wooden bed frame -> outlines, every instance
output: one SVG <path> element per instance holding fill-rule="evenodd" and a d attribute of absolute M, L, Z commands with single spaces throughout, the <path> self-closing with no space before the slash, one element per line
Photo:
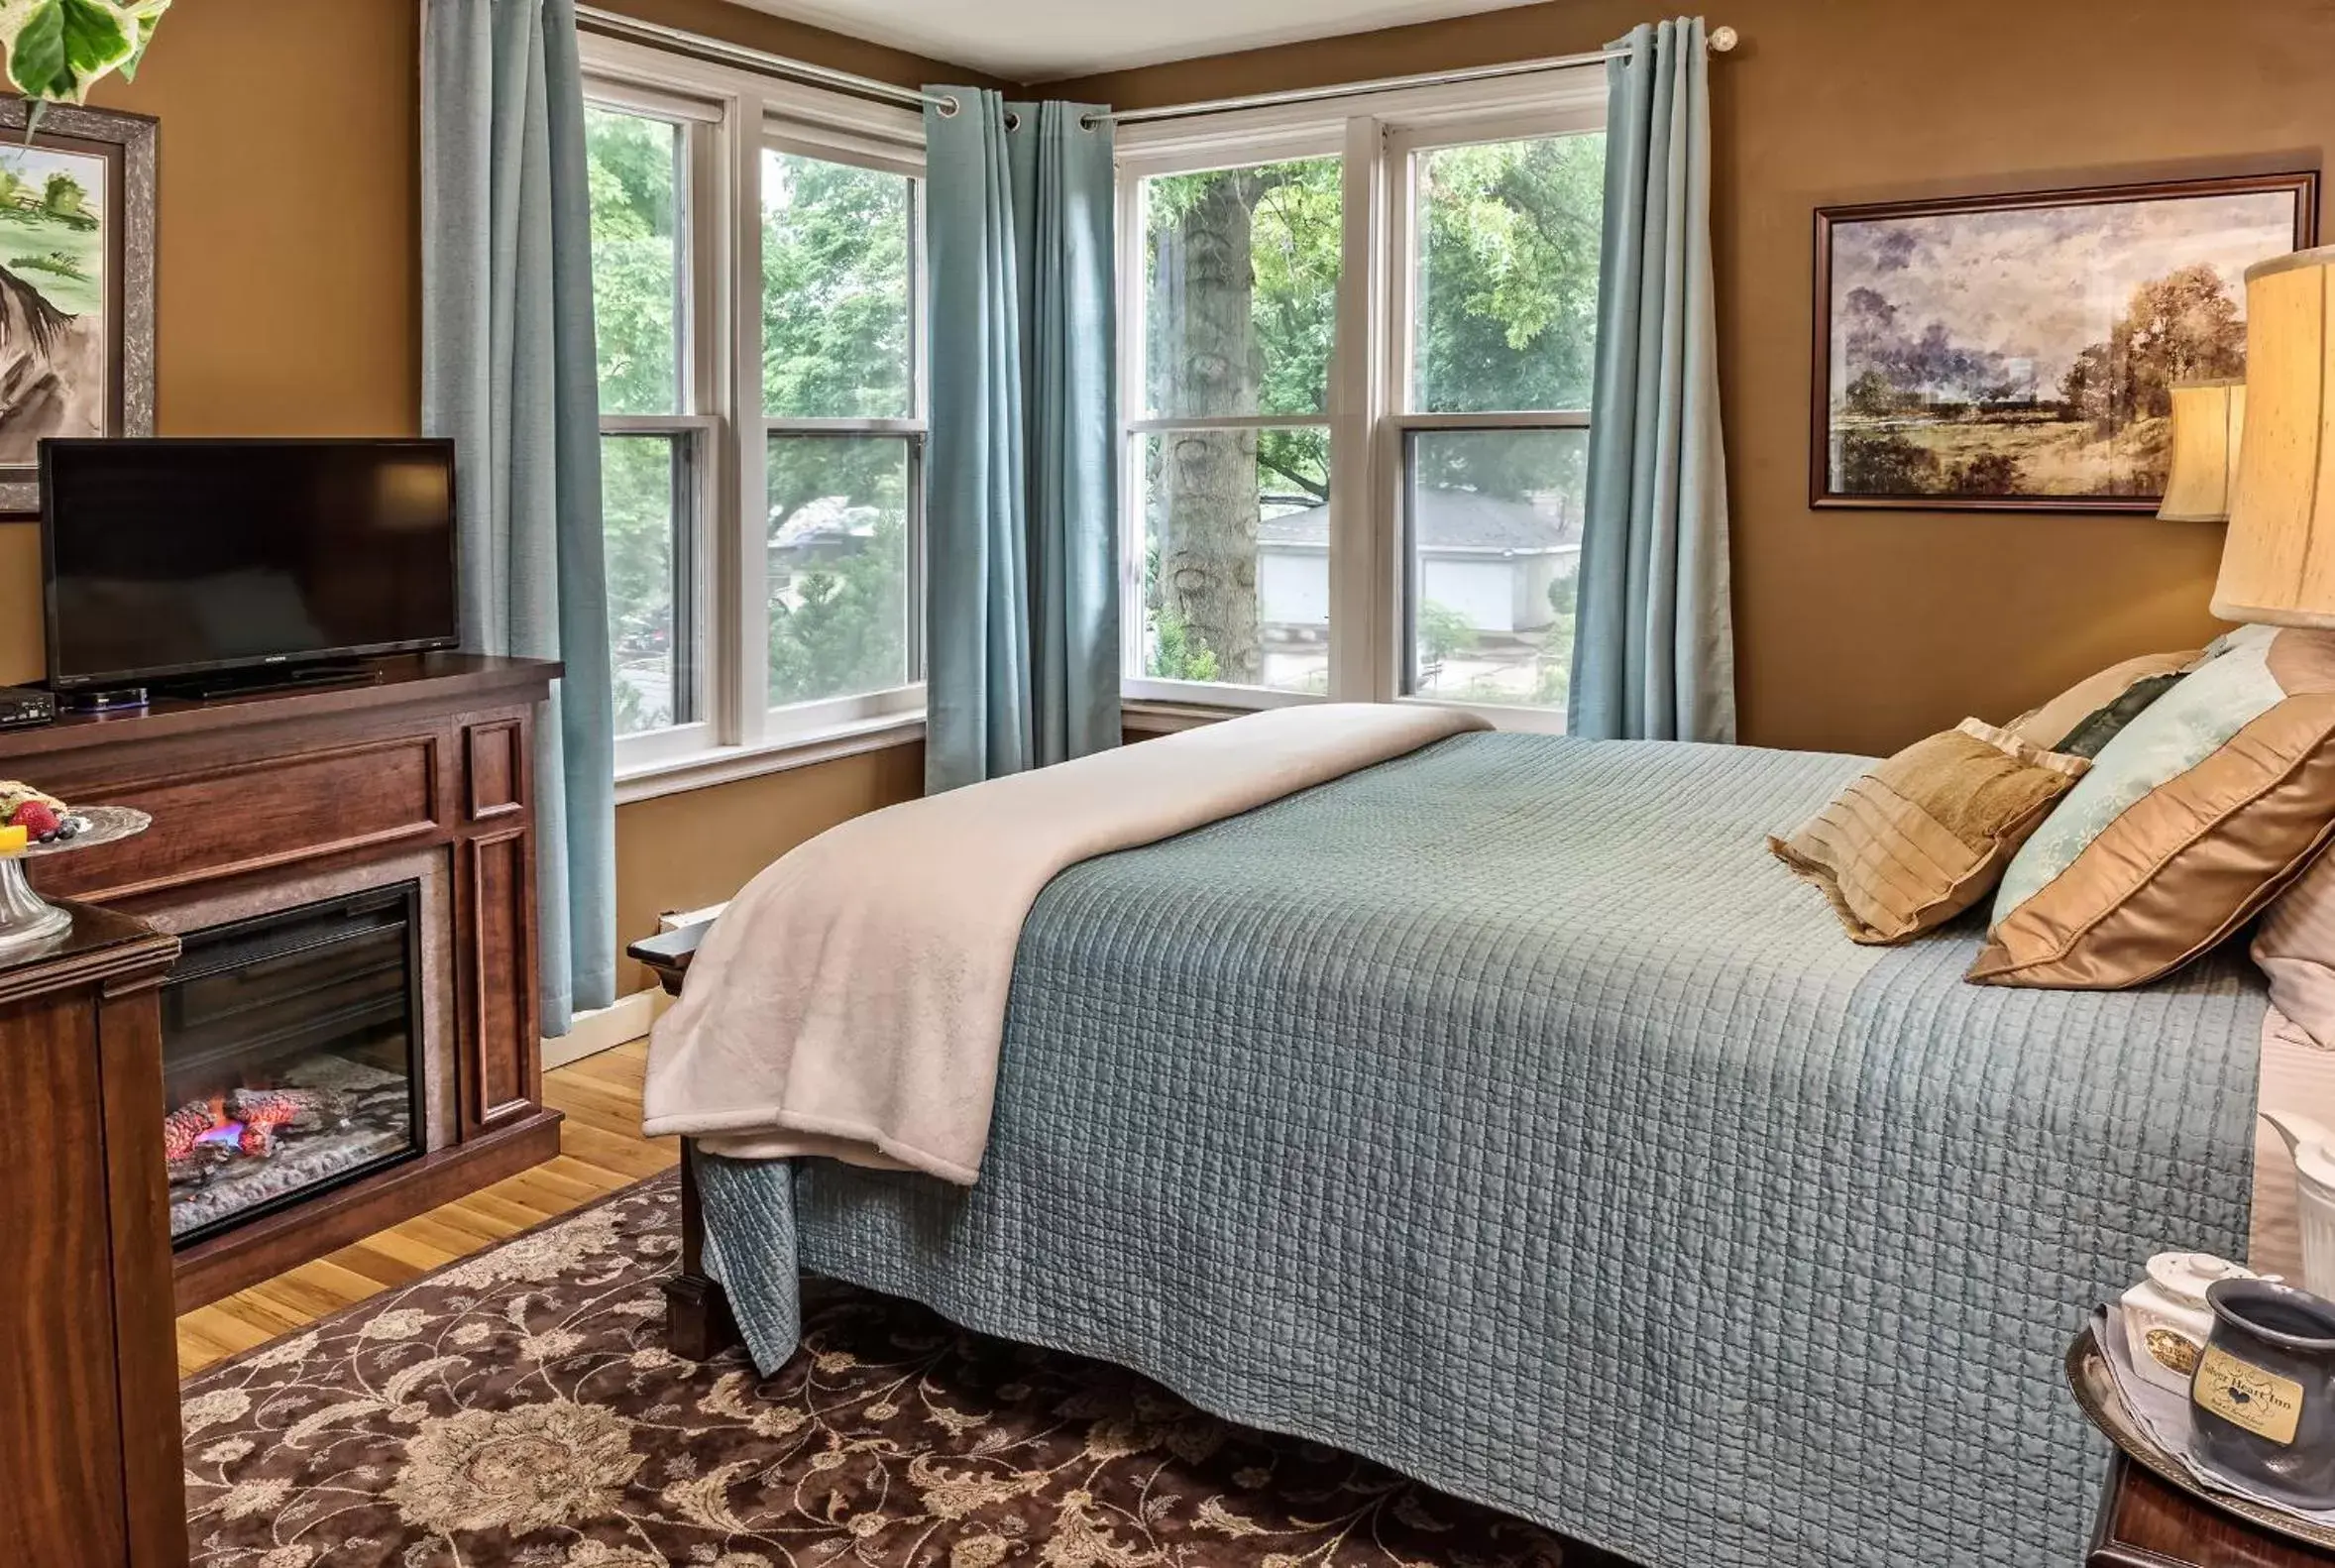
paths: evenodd
<path fill-rule="evenodd" d="M 683 1138 L 680 1167 L 683 1251 L 679 1273 L 662 1286 L 668 1304 L 668 1325 L 674 1352 L 691 1360 L 705 1361 L 744 1342 L 723 1288 L 704 1271 L 703 1260 L 705 1229 L 695 1168 L 694 1140 Z M 650 969 L 668 994 L 679 996 L 695 953 L 714 922 L 708 921 L 668 931 L 628 946 L 626 954 Z"/>

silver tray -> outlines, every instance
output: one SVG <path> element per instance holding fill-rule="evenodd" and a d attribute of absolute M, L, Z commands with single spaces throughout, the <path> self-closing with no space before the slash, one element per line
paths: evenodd
<path fill-rule="evenodd" d="M 2082 1412 L 2133 1462 L 2187 1498 L 2241 1519 L 2269 1533 L 2325 1549 L 2335 1549 L 2335 1528 L 2317 1524 L 2290 1513 L 2199 1486 L 2176 1457 L 2166 1451 L 2128 1412 L 2101 1348 L 2088 1324 L 2076 1337 L 2065 1356 L 2064 1367 L 2068 1384 Z"/>
<path fill-rule="evenodd" d="M 89 820 L 90 828 L 69 840 L 32 843 L 12 857 L 37 857 L 57 854 L 112 843 L 141 834 L 151 826 L 151 814 L 127 807 L 94 806 L 73 813 Z"/>

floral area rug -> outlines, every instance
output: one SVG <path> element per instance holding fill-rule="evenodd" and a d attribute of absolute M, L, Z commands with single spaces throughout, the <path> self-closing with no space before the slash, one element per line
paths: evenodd
<path fill-rule="evenodd" d="M 196 1568 L 799 1568 L 855 1563 L 877 1568 L 1556 1568 L 1567 1552 L 1545 1531 L 1430 1492 L 1350 1455 L 1218 1422 L 1137 1376 L 1101 1364 L 966 1334 L 920 1307 L 834 1285 L 810 1287 L 804 1349 L 775 1378 L 760 1381 L 738 1352 L 700 1365 L 667 1350 L 658 1281 L 678 1260 L 678 1184 L 667 1175 L 199 1375 L 182 1388 L 191 1541 Z"/>

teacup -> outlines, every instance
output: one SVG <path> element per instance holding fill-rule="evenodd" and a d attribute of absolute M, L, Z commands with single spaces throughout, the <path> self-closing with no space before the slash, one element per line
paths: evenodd
<path fill-rule="evenodd" d="M 2215 1321 L 2190 1383 L 2190 1411 L 2201 1459 L 2230 1478 L 2279 1499 L 2312 1511 L 2335 1508 L 2335 1303 L 2285 1285 L 2260 1280 L 2225 1280 L 2211 1285 L 2205 1293 Z"/>

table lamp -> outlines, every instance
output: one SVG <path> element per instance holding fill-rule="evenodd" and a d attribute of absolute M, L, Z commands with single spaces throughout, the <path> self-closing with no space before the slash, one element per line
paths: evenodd
<path fill-rule="evenodd" d="M 2166 520 L 2219 522 L 2228 519 L 2246 410 L 2246 382 L 2241 378 L 2178 383 L 2171 388 L 2171 465 L 2158 517 Z"/>
<path fill-rule="evenodd" d="M 2258 264 L 2246 272 L 2249 349 L 2244 436 L 2219 574 L 2211 605 L 2213 615 L 2236 621 L 2335 629 L 2335 401 L 2328 396 L 2328 383 L 2335 374 L 2335 247 L 2320 247 Z"/>

